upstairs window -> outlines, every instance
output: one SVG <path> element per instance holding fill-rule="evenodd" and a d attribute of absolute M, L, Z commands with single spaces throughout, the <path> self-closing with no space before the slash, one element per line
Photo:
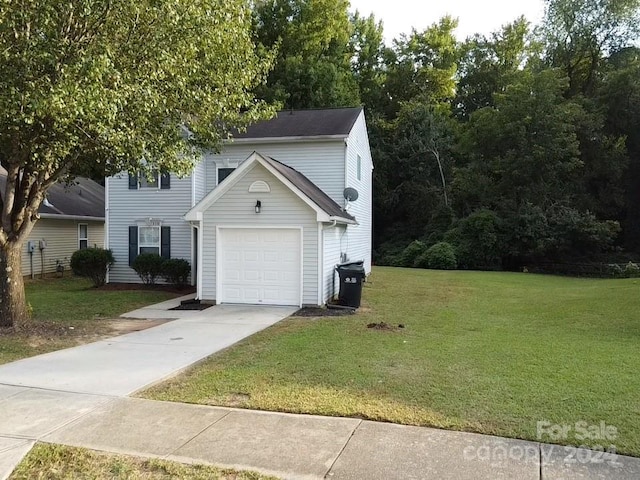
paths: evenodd
<path fill-rule="evenodd" d="M 170 174 L 160 174 L 155 170 L 150 177 L 140 173 L 136 175 L 129 174 L 129 189 L 170 189 Z"/>
<path fill-rule="evenodd" d="M 236 168 L 228 167 L 222 167 L 224 168 L 219 168 L 217 169 L 218 175 L 218 181 L 217 183 L 219 184 L 229 176 L 235 169 Z"/>
<path fill-rule="evenodd" d="M 159 173 L 155 169 L 149 177 L 143 174 L 138 174 L 139 184 L 139 188 L 153 188 L 157 189 L 159 185 Z"/>
<path fill-rule="evenodd" d="M 361 180 L 361 163 L 362 163 L 360 154 L 357 157 L 357 179 L 360 180 Z"/>
<path fill-rule="evenodd" d="M 78 224 L 78 248 L 81 249 L 87 249 L 88 247 L 88 224 Z"/>

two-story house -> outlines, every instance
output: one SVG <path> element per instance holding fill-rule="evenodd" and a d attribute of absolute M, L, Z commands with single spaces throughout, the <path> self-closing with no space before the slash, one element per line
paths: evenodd
<path fill-rule="evenodd" d="M 106 182 L 106 244 L 113 252 L 116 261 L 109 271 L 109 282 L 140 282 L 131 264 L 138 254 L 152 251 L 166 257 L 187 259 L 191 262 L 193 282 L 197 287 L 197 298 L 218 303 L 239 303 L 285 305 L 323 305 L 336 293 L 335 266 L 341 262 L 363 260 L 367 274 L 371 268 L 372 230 L 372 163 L 363 108 L 350 108 L 280 112 L 275 118 L 255 124 L 225 144 L 220 154 L 206 153 L 187 179 L 164 174 L 149 180 L 123 174 L 108 178 Z"/>

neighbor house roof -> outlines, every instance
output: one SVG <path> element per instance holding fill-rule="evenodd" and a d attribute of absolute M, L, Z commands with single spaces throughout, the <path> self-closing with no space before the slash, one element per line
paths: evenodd
<path fill-rule="evenodd" d="M 318 221 L 325 222 L 334 221 L 347 224 L 357 224 L 356 219 L 344 210 L 324 192 L 300 172 L 272 158 L 254 152 L 219 185 L 208 194 L 183 216 L 187 220 L 201 220 L 202 214 L 231 188 L 257 162 L 270 172 L 306 203 L 316 211 Z"/>
<path fill-rule="evenodd" d="M 290 110 L 277 112 L 274 118 L 258 122 L 248 127 L 246 132 L 233 134 L 234 139 L 257 139 L 303 137 L 325 137 L 338 136 L 347 137 L 363 109 L 362 107 L 320 109 L 312 110 Z"/>
<path fill-rule="evenodd" d="M 300 172 L 270 157 L 264 156 L 262 157 L 276 170 L 286 178 L 316 204 L 332 217 L 340 217 L 355 221 L 356 218 L 346 212 L 332 199 L 316 185 Z"/>
<path fill-rule="evenodd" d="M 89 178 L 78 177 L 70 184 L 59 183 L 55 184 L 48 189 L 46 199 L 39 208 L 39 214 L 44 218 L 71 218 L 103 220 L 105 216 L 105 188 Z M 0 167 L 0 195 L 4 193 L 6 182 L 7 171 Z"/>

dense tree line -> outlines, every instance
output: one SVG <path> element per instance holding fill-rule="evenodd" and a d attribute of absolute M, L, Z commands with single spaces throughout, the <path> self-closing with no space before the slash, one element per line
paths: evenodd
<path fill-rule="evenodd" d="M 640 254 L 640 51 L 637 47 L 640 0 L 547 0 L 544 21 L 537 27 L 520 17 L 489 36 L 476 35 L 459 42 L 455 36 L 457 20 L 447 16 L 423 31 L 413 30 L 384 45 L 382 23 L 374 18 L 349 13 L 347 0 L 269 0 L 256 2 L 253 9 L 255 40 L 267 50 L 276 51 L 275 65 L 265 84 L 256 91 L 259 97 L 289 108 L 365 105 L 375 164 L 374 178 L 375 256 L 378 263 L 422 266 L 438 252 L 454 253 L 454 264 L 463 268 L 520 268 L 541 263 L 632 258 Z"/>

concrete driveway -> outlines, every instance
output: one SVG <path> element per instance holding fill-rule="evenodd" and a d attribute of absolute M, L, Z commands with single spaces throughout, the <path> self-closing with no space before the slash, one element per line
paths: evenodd
<path fill-rule="evenodd" d="M 232 345 L 240 340 L 274 324 L 296 311 L 296 307 L 281 307 L 220 305 L 199 312 L 187 311 L 173 311 L 152 306 L 147 308 L 154 311 L 154 318 L 185 317 L 149 329 L 17 361 L 0 367 L 0 384 L 96 395 L 125 396 L 177 373 L 197 361 Z M 144 309 L 135 311 L 144 316 Z M 172 303 L 162 302 L 165 307 Z M 164 312 L 164 317 L 158 312 Z"/>

